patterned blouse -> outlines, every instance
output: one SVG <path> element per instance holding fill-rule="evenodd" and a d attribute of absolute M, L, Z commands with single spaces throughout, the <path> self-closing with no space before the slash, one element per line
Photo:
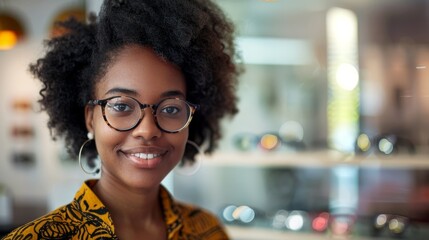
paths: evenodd
<path fill-rule="evenodd" d="M 2 239 L 4 240 L 57 239 L 99 239 L 97 240 L 119 239 L 115 234 L 115 229 L 110 215 L 107 209 L 91 189 L 96 184 L 97 180 L 89 180 L 84 183 L 76 194 L 72 202 L 53 211 L 42 217 L 24 225 L 14 230 Z M 160 194 L 169 240 L 225 240 L 229 239 L 217 218 L 206 211 L 193 206 L 183 204 L 175 201 L 166 189 L 161 187 Z"/>

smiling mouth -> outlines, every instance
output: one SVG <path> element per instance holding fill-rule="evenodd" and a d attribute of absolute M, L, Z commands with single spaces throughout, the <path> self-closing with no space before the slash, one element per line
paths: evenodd
<path fill-rule="evenodd" d="M 148 153 L 133 153 L 129 155 L 142 159 L 147 160 L 149 160 L 162 156 L 162 154 Z"/>

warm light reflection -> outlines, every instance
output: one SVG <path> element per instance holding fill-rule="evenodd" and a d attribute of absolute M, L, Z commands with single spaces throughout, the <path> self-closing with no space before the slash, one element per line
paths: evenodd
<path fill-rule="evenodd" d="M 24 30 L 23 26 L 16 16 L 3 12 L 0 12 L 0 50 L 7 50 L 11 49 L 16 46 L 16 45 L 19 41 L 23 39 L 24 35 Z"/>
<path fill-rule="evenodd" d="M 16 45 L 18 41 L 18 37 L 16 33 L 10 30 L 2 30 L 4 31 L 0 31 L 0 50 L 7 50 L 11 49 Z"/>
<path fill-rule="evenodd" d="M 389 221 L 389 230 L 393 233 L 399 235 L 405 232 L 405 230 L 407 226 L 407 222 L 406 218 L 398 216 L 395 217 Z"/>
<path fill-rule="evenodd" d="M 278 146 L 279 142 L 279 141 L 278 137 L 272 134 L 266 134 L 264 135 L 263 135 L 260 141 L 260 144 L 262 148 L 268 150 L 272 150 L 276 148 Z"/>
<path fill-rule="evenodd" d="M 405 228 L 405 223 L 396 218 L 395 218 L 390 221 L 389 222 L 389 228 L 393 233 L 398 234 L 403 232 Z"/>
<path fill-rule="evenodd" d="M 362 150 L 364 152 L 368 151 L 371 147 L 371 142 L 369 136 L 365 134 L 360 134 L 357 140 L 357 144 L 360 150 Z"/>
<path fill-rule="evenodd" d="M 314 218 L 312 222 L 312 226 L 313 230 L 318 231 L 316 232 L 321 232 L 325 231 L 328 227 L 329 223 L 329 213 L 325 212 L 318 215 L 318 216 Z"/>

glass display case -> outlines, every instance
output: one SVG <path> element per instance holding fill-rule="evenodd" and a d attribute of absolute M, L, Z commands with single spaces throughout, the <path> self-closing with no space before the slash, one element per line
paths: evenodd
<path fill-rule="evenodd" d="M 341 239 L 396 239 L 427 239 L 429 232 L 429 177 L 429 165 L 425 155 L 371 156 L 352 156 L 333 152 L 320 151 L 308 153 L 270 154 L 253 155 L 245 154 L 216 154 L 205 159 L 201 168 L 195 175 L 190 176 L 174 174 L 174 193 L 179 199 L 209 208 L 222 219 L 235 239 L 332 239 L 333 237 Z"/>

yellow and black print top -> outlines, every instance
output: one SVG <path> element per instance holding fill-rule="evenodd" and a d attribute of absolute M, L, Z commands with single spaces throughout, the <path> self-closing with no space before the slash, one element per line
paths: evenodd
<path fill-rule="evenodd" d="M 95 239 L 102 240 L 118 239 L 115 233 L 115 229 L 110 215 L 107 209 L 91 189 L 96 184 L 97 180 L 89 180 L 84 183 L 76 194 L 74 199 L 71 203 L 59 208 L 44 216 L 20 227 L 14 230 L 2 239 L 5 240 L 19 240 L 42 239 L 50 240 L 59 239 Z M 174 201 L 170 194 L 165 188 L 161 187 L 160 196 L 164 213 L 164 219 L 167 227 L 168 237 L 169 240 L 222 240 L 229 239 L 226 234 L 217 218 L 213 215 L 201 209 L 180 203 Z"/>

